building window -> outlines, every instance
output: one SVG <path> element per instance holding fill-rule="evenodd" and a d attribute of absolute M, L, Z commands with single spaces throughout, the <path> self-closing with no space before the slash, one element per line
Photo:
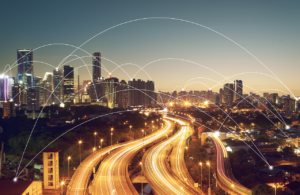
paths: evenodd
<path fill-rule="evenodd" d="M 53 186 L 53 182 L 48 182 L 48 186 Z"/>

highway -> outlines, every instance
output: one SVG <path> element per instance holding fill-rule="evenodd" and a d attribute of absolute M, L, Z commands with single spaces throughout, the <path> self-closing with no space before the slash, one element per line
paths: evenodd
<path fill-rule="evenodd" d="M 108 152 L 115 149 L 128 144 L 129 143 L 121 143 L 123 144 L 118 144 L 104 148 L 87 157 L 79 166 L 76 170 L 71 179 L 71 181 L 67 190 L 67 195 L 85 195 L 88 185 L 88 183 L 94 167 L 101 161 L 104 155 L 107 155 Z"/>
<path fill-rule="evenodd" d="M 186 184 L 193 188 L 195 183 L 191 176 L 190 175 L 186 166 L 184 156 L 185 150 L 188 150 L 188 147 L 186 145 L 186 141 L 187 139 L 193 132 L 188 122 L 186 122 L 179 120 L 178 123 L 182 126 L 182 130 L 184 133 L 184 135 L 180 137 L 180 138 L 179 142 L 175 143 L 174 143 L 172 152 L 170 156 L 170 162 L 172 171 L 178 176 L 181 180 L 186 182 Z M 197 190 L 199 194 L 204 194 L 200 188 L 195 188 L 196 192 Z"/>
<path fill-rule="evenodd" d="M 165 119 L 165 125 L 162 129 L 151 134 L 145 137 L 127 144 L 122 147 L 117 149 L 111 154 L 102 162 L 93 182 L 93 194 L 110 195 L 117 195 L 134 194 L 138 194 L 138 193 L 131 183 L 128 173 L 128 165 L 131 161 L 134 156 L 145 147 L 165 139 L 170 132 L 171 128 L 171 123 Z"/>
<path fill-rule="evenodd" d="M 182 151 L 181 147 L 185 147 L 182 140 L 185 140 L 191 133 L 186 126 L 182 126 L 180 130 L 173 136 L 167 140 L 156 145 L 150 148 L 145 154 L 142 161 L 143 162 L 144 174 L 150 184 L 156 193 L 168 195 L 172 194 L 177 195 L 182 194 L 199 194 L 198 190 L 196 190 L 193 186 L 190 186 L 191 181 L 185 182 L 183 178 L 188 176 L 187 170 L 183 168 L 184 164 L 182 163 L 184 160 L 184 151 Z M 167 161 L 167 158 L 170 153 L 174 145 L 179 145 L 179 143 L 182 143 L 180 147 L 174 147 L 178 151 L 171 155 L 172 157 L 171 163 L 175 165 L 171 168 Z M 187 125 L 185 121 L 167 117 L 167 119 L 173 120 L 183 125 Z M 174 173 L 172 169 L 179 174 L 180 171 L 180 176 Z"/>
<path fill-rule="evenodd" d="M 212 138 L 214 144 L 216 149 L 217 161 L 216 165 L 217 167 L 217 180 L 222 189 L 226 191 L 227 193 L 237 195 L 251 195 L 252 191 L 239 183 L 238 182 L 234 177 L 232 173 L 229 160 L 227 151 L 224 145 L 220 139 L 219 138 L 217 133 L 211 133 L 210 137 Z"/>

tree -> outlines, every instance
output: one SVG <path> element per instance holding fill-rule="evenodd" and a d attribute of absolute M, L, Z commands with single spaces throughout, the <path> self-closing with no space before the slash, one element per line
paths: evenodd
<path fill-rule="evenodd" d="M 274 191 L 272 187 L 265 184 L 261 184 L 257 185 L 257 186 L 253 188 L 252 193 L 252 195 L 273 195 L 274 193 Z"/>

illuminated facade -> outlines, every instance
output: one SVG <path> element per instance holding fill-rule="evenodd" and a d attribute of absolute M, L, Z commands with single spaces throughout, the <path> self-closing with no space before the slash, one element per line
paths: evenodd
<path fill-rule="evenodd" d="M 0 102 L 7 102 L 8 100 L 8 91 L 9 85 L 8 80 L 8 76 L 4 75 L 0 75 Z"/>
<path fill-rule="evenodd" d="M 53 102 L 56 104 L 59 104 L 60 103 L 59 100 L 62 101 L 63 101 L 63 70 L 56 69 L 54 70 L 53 71 L 53 85 L 54 95 L 58 97 L 57 98 L 53 98 Z"/>
<path fill-rule="evenodd" d="M 43 175 L 44 189 L 56 189 L 60 188 L 59 177 L 59 151 L 61 150 L 51 149 L 45 149 L 47 150 L 43 151 Z"/>
<path fill-rule="evenodd" d="M 238 99 L 242 98 L 243 92 L 243 84 L 242 80 L 235 80 L 234 83 L 234 89 L 233 98 L 234 96 L 233 100 L 234 102 L 237 98 Z"/>
<path fill-rule="evenodd" d="M 31 49 L 25 49 L 23 50 L 17 50 L 18 69 L 17 76 L 17 80 L 20 84 L 21 83 L 26 86 L 32 86 L 33 84 L 33 77 L 34 73 L 33 68 L 33 50 Z"/>
<path fill-rule="evenodd" d="M 101 54 L 100 52 L 97 52 L 93 53 L 93 60 L 92 62 L 93 66 L 92 70 L 93 68 L 93 80 L 95 83 L 98 79 L 99 81 L 101 77 Z"/>
<path fill-rule="evenodd" d="M 68 65 L 65 65 L 64 68 L 64 82 L 63 87 L 64 85 L 63 91 L 64 97 L 64 101 L 68 102 L 72 102 L 73 101 L 74 91 L 74 68 Z"/>
<path fill-rule="evenodd" d="M 119 89 L 119 82 L 118 78 L 112 77 L 105 79 L 105 92 L 108 104 L 108 107 L 111 108 L 119 107 L 119 103 L 121 102 L 118 102 L 120 94 Z"/>

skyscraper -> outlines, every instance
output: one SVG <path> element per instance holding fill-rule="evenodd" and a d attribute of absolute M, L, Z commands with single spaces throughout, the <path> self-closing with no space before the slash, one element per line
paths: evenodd
<path fill-rule="evenodd" d="M 101 76 L 101 54 L 100 52 L 97 52 L 93 53 L 93 60 L 92 65 L 93 63 L 93 82 L 98 81 L 96 80 L 100 80 Z"/>
<path fill-rule="evenodd" d="M 16 115 L 16 113 L 14 107 L 14 102 L 12 101 L 7 101 L 9 102 L 5 102 L 3 105 L 3 117 L 6 118 L 15 117 Z"/>
<path fill-rule="evenodd" d="M 119 94 L 120 93 L 119 98 L 120 106 L 118 107 L 127 108 L 128 104 L 128 86 L 125 80 L 122 80 L 120 83 L 120 90 Z"/>
<path fill-rule="evenodd" d="M 230 83 L 226 83 L 225 85 L 224 83 L 224 103 L 231 104 L 229 103 L 233 103 L 233 98 L 234 88 L 234 84 Z"/>
<path fill-rule="evenodd" d="M 57 98 L 56 97 L 54 97 L 53 101 L 56 105 L 57 103 L 58 105 L 59 101 L 63 101 L 63 82 L 64 84 L 63 79 L 63 70 L 58 69 L 54 69 L 56 70 L 53 70 L 53 85 L 54 95 L 58 97 Z M 58 99 L 60 100 L 58 100 L 56 99 L 58 98 Z"/>
<path fill-rule="evenodd" d="M 70 97 L 73 97 L 74 95 L 74 68 L 68 65 L 65 65 L 64 68 L 64 87 L 63 91 L 64 97 L 64 101 L 71 102 L 74 100 Z"/>
<path fill-rule="evenodd" d="M 27 110 L 33 110 L 38 111 L 40 109 L 39 92 L 39 91 L 34 89 L 30 89 L 28 90 L 27 91 Z"/>
<path fill-rule="evenodd" d="M 130 81 L 128 81 L 129 88 L 128 89 L 128 102 L 129 106 L 131 106 L 144 105 L 145 101 L 145 82 L 140 79 L 137 80 L 133 79 Z"/>
<path fill-rule="evenodd" d="M 18 106 L 21 105 L 22 98 L 22 94 L 21 92 L 22 88 L 20 87 L 18 83 L 14 84 L 14 85 L 12 89 L 12 96 L 14 103 L 18 105 Z"/>
<path fill-rule="evenodd" d="M 8 86 L 9 88 L 8 84 L 9 86 L 8 80 L 8 76 L 4 75 L 0 75 L 0 102 L 7 102 L 8 100 Z"/>
<path fill-rule="evenodd" d="M 105 85 L 105 89 L 106 89 L 105 93 L 107 98 L 108 106 L 110 108 L 120 107 L 119 106 L 120 102 L 118 102 L 120 94 L 119 91 L 119 82 L 118 78 L 112 77 L 105 79 L 106 84 Z"/>
<path fill-rule="evenodd" d="M 17 74 L 17 80 L 20 84 L 21 83 L 26 86 L 32 86 L 33 84 L 33 78 L 34 74 L 33 67 L 33 50 L 31 49 L 25 49 L 23 50 L 17 50 L 18 69 Z"/>
<path fill-rule="evenodd" d="M 156 100 L 155 95 L 154 89 L 155 90 L 154 82 L 152 81 L 147 80 L 149 81 L 145 82 L 145 104 L 148 105 L 155 104 Z"/>
<path fill-rule="evenodd" d="M 243 84 L 242 80 L 235 80 L 234 83 L 234 92 L 233 96 L 234 96 L 233 100 L 234 102 L 237 98 L 238 99 L 242 98 L 243 92 Z"/>

